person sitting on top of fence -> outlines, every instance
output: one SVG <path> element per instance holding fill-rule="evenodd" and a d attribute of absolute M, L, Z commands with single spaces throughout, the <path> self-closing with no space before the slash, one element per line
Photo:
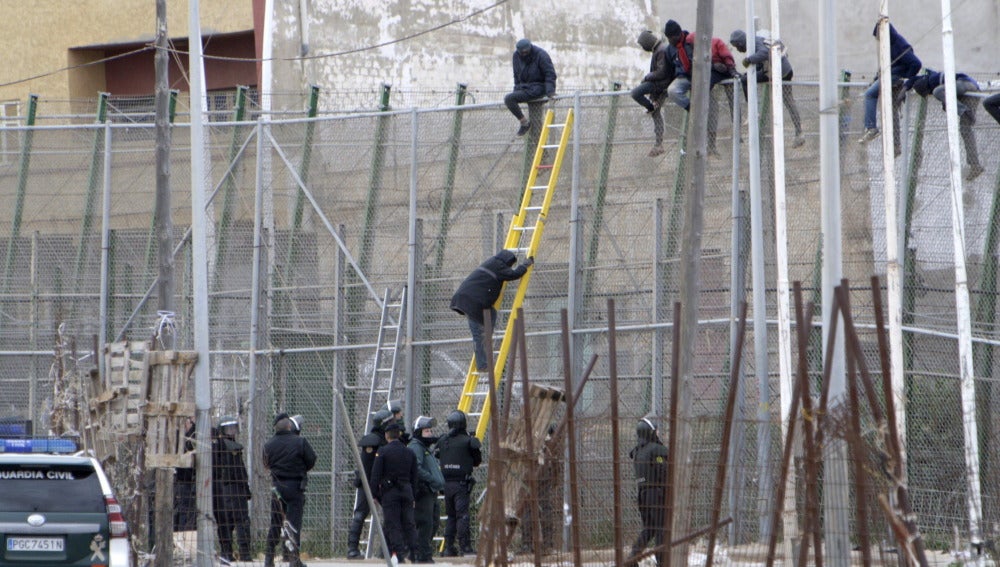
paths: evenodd
<path fill-rule="evenodd" d="M 975 137 L 972 127 L 975 123 L 975 107 L 977 103 L 976 98 L 967 94 L 980 91 L 977 81 L 963 73 L 956 73 L 955 79 L 957 100 L 957 110 L 959 118 L 960 133 L 966 152 L 966 159 L 968 166 L 965 177 L 966 181 L 972 181 L 985 171 L 980 162 Z M 944 110 L 945 102 L 945 74 L 927 68 L 925 73 L 907 80 L 904 84 L 904 92 L 911 89 L 919 95 L 925 97 L 930 94 L 940 101 Z"/>
<path fill-rule="evenodd" d="M 510 111 L 520 122 L 520 127 L 516 134 L 521 137 L 530 130 L 531 124 L 521 110 L 519 104 L 544 97 L 555 98 L 555 93 L 557 76 L 551 58 L 547 52 L 527 39 L 520 39 L 516 44 L 516 49 L 512 58 L 514 85 L 513 91 L 505 96 L 504 103 Z"/>
<path fill-rule="evenodd" d="M 651 115 L 654 123 L 655 144 L 647 156 L 654 157 L 664 154 L 664 150 L 662 146 L 664 131 L 663 119 L 661 109 L 661 100 L 667 89 L 674 78 L 674 66 L 667 60 L 666 43 L 650 30 L 645 30 L 639 34 L 637 42 L 644 51 L 651 53 L 649 73 L 645 74 L 640 84 L 631 90 L 630 96 Z"/>

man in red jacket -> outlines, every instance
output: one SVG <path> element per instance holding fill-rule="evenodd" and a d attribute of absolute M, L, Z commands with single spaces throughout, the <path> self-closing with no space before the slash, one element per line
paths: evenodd
<path fill-rule="evenodd" d="M 695 34 L 685 31 L 675 20 L 667 20 L 664 30 L 669 46 L 667 50 L 668 59 L 674 63 L 676 77 L 668 89 L 668 96 L 676 104 L 686 110 L 690 109 L 690 99 L 691 79 L 693 71 L 693 58 Z M 711 58 L 712 66 L 710 84 L 710 89 L 722 81 L 731 78 L 738 78 L 739 74 L 736 68 L 734 58 L 723 40 L 713 37 L 711 41 Z M 717 117 L 717 105 L 710 94 L 708 129 L 708 153 L 719 155 L 715 145 Z M 731 83 L 725 86 L 731 109 L 733 104 Z"/>

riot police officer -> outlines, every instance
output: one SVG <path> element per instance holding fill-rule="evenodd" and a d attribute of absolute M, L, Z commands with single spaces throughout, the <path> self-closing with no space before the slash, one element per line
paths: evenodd
<path fill-rule="evenodd" d="M 403 563 L 409 551 L 415 549 L 415 533 L 413 488 L 417 481 L 417 465 L 415 456 L 399 439 L 402 428 L 401 424 L 394 421 L 386 425 L 386 434 L 387 444 L 378 450 L 372 470 L 372 485 L 376 499 L 381 505 L 384 518 L 384 529 L 390 553 L 395 556 L 398 563 Z"/>
<path fill-rule="evenodd" d="M 630 452 L 630 456 L 633 460 L 635 477 L 637 485 L 637 502 L 643 527 L 631 550 L 632 557 L 639 554 L 646 546 L 650 539 L 654 539 L 656 547 L 663 545 L 665 520 L 665 494 L 667 477 L 668 451 L 658 437 L 654 418 L 644 417 L 636 424 L 637 444 Z M 658 565 L 666 565 L 666 550 L 656 555 Z"/>
<path fill-rule="evenodd" d="M 410 439 L 410 434 L 406 432 L 406 425 L 402 406 L 400 402 L 396 400 L 390 400 L 387 404 L 388 409 L 392 412 L 392 418 L 401 425 L 400 441 L 405 445 L 409 445 Z"/>
<path fill-rule="evenodd" d="M 356 503 L 352 519 L 348 532 L 348 548 L 347 559 L 361 559 L 362 555 L 359 550 L 359 542 L 364 523 L 370 512 L 368 500 L 363 490 L 360 474 L 364 474 L 371 486 L 371 473 L 377 450 L 386 444 L 384 428 L 392 419 L 392 412 L 388 409 L 381 409 L 372 415 L 370 432 L 363 436 L 358 443 L 363 471 L 355 471 L 356 477 L 354 483 L 357 490 L 356 497 Z"/>
<path fill-rule="evenodd" d="M 317 455 L 307 440 L 300 436 L 302 422 L 300 416 L 291 417 L 286 413 L 280 413 L 275 417 L 274 424 L 275 435 L 263 446 L 263 462 L 271 477 L 272 483 L 272 496 L 271 519 L 265 549 L 265 567 L 274 567 L 274 548 L 280 541 L 284 521 L 289 523 L 291 533 L 287 534 L 292 548 L 289 559 L 290 567 L 303 567 L 299 557 L 299 548 L 305 497 L 305 491 L 308 471 L 314 467 Z"/>
<path fill-rule="evenodd" d="M 217 425 L 212 454 L 213 510 L 216 519 L 221 558 L 227 561 L 234 561 L 233 532 L 235 531 L 239 560 L 244 561 L 251 561 L 249 502 L 251 496 L 247 472 L 243 456 L 243 447 L 236 439 L 239 433 L 239 423 L 236 418 L 227 416 L 220 419 Z"/>
<path fill-rule="evenodd" d="M 431 545 L 438 518 L 435 508 L 438 493 L 444 489 L 445 483 L 438 461 L 431 450 L 439 438 L 433 436 L 433 429 L 436 425 L 436 418 L 419 415 L 413 425 L 413 435 L 408 447 L 413 453 L 416 459 L 418 480 L 414 488 L 414 513 L 417 532 L 416 549 L 411 550 L 410 560 L 414 563 L 433 563 Z"/>
<path fill-rule="evenodd" d="M 445 481 L 445 505 L 447 517 L 444 534 L 445 542 L 444 556 L 456 557 L 466 553 L 476 554 L 471 544 L 469 503 L 471 491 L 474 484 L 473 469 L 482 463 L 481 445 L 479 440 L 467 434 L 467 421 L 465 413 L 456 409 L 447 418 L 449 433 L 440 439 L 437 444 L 439 461 Z M 459 548 L 455 548 L 457 538 Z"/>

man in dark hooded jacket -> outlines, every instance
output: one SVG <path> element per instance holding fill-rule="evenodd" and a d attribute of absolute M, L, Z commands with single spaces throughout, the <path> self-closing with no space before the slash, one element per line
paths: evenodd
<path fill-rule="evenodd" d="M 801 117 L 794 97 L 791 85 L 786 82 L 793 79 L 793 69 L 782 46 L 781 65 L 782 93 L 783 103 L 791 118 L 795 129 L 795 135 L 793 146 L 799 147 L 805 143 L 802 133 Z M 771 43 L 764 37 L 758 34 L 755 38 L 754 51 L 743 58 L 742 63 L 744 67 L 755 66 L 757 83 L 769 82 L 771 77 L 770 60 L 770 51 Z M 730 38 L 730 42 L 736 50 L 742 53 L 747 53 L 746 33 L 740 29 L 732 31 Z M 740 78 L 746 101 L 747 99 L 747 77 L 744 73 Z"/>
<path fill-rule="evenodd" d="M 553 98 L 555 94 L 557 76 L 549 54 L 542 48 L 532 44 L 529 39 L 520 39 L 516 44 L 516 49 L 512 58 L 514 85 L 513 91 L 505 96 L 504 102 L 510 111 L 520 122 L 520 127 L 516 134 L 521 137 L 530 130 L 530 121 L 524 115 L 520 108 L 519 104 L 544 97 Z"/>
<path fill-rule="evenodd" d="M 645 30 L 639 34 L 637 42 L 644 51 L 651 53 L 650 70 L 644 77 L 641 83 L 631 91 L 631 97 L 647 111 L 653 118 L 654 126 L 655 144 L 649 153 L 649 157 L 655 157 L 665 153 L 662 146 L 664 129 L 661 107 L 661 100 L 674 76 L 674 66 L 668 62 L 665 43 L 650 30 Z"/>
<path fill-rule="evenodd" d="M 348 534 L 348 548 L 347 559 L 363 559 L 359 549 L 359 543 L 365 520 L 370 514 L 369 504 L 362 485 L 361 474 L 371 483 L 371 474 L 376 454 L 379 449 L 387 443 L 384 429 L 386 424 L 393 421 L 393 415 L 390 409 L 381 409 L 372 414 L 370 432 L 363 436 L 358 442 L 359 451 L 363 470 L 357 471 L 354 485 L 357 490 L 356 495 L 356 502 Z"/>
<path fill-rule="evenodd" d="M 912 47 L 902 35 L 898 33 L 892 24 L 888 24 L 891 68 L 890 73 L 890 80 L 893 94 L 894 140 L 897 156 L 901 151 L 899 140 L 899 110 L 901 102 L 897 95 L 903 87 L 903 81 L 916 76 L 922 68 L 921 60 L 916 56 Z M 881 131 L 877 128 L 877 117 L 878 101 L 880 90 L 880 80 L 876 79 L 865 92 L 865 110 L 864 121 L 865 131 L 858 143 L 865 144 L 877 137 Z M 877 23 L 873 31 L 873 36 L 878 38 L 879 25 Z"/>
<path fill-rule="evenodd" d="M 630 451 L 630 456 L 633 460 L 637 490 L 637 502 L 643 526 L 642 530 L 633 545 L 631 552 L 632 557 L 638 555 L 646 546 L 650 539 L 654 539 L 655 546 L 663 545 L 665 518 L 665 495 L 667 476 L 668 451 L 657 436 L 657 430 L 652 418 L 647 417 L 640 420 L 636 425 L 637 445 Z M 657 565 L 666 565 L 665 551 L 657 554 Z"/>
<path fill-rule="evenodd" d="M 979 157 L 978 150 L 973 129 L 975 122 L 975 106 L 978 102 L 976 98 L 967 94 L 979 92 L 979 85 L 973 78 L 963 73 L 956 73 L 955 79 L 957 102 L 957 111 L 959 118 L 959 130 L 966 152 L 966 159 L 968 166 L 965 176 L 966 181 L 972 181 L 984 172 Z M 931 95 L 940 101 L 944 111 L 945 107 L 945 77 L 943 73 L 927 69 L 925 73 L 907 80 L 904 84 L 904 90 L 912 90 L 922 97 Z"/>
<path fill-rule="evenodd" d="M 467 317 L 473 340 L 477 371 L 482 372 L 488 371 L 487 356 L 484 335 L 485 323 L 483 313 L 489 308 L 491 315 L 491 321 L 496 325 L 496 311 L 493 306 L 499 297 L 504 282 L 520 279 L 534 263 L 533 257 L 529 257 L 525 262 L 515 268 L 517 260 L 515 254 L 508 250 L 501 250 L 494 256 L 485 261 L 464 280 L 452 298 L 450 308 L 458 313 Z"/>

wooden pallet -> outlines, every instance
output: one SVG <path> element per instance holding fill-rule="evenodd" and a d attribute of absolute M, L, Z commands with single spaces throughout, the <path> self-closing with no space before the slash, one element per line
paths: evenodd
<path fill-rule="evenodd" d="M 143 411 L 146 423 L 146 466 L 153 468 L 193 467 L 193 454 L 185 451 L 184 433 L 187 429 L 189 419 L 194 419 L 195 412 L 193 372 L 199 356 L 194 351 L 150 351 L 146 357 L 148 372 L 141 397 L 146 401 Z"/>

